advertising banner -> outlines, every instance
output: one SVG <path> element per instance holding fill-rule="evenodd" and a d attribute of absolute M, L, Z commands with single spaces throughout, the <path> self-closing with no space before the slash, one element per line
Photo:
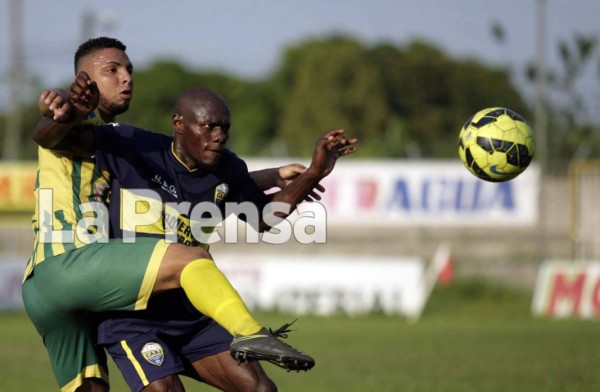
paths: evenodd
<path fill-rule="evenodd" d="M 532 314 L 539 316 L 545 316 L 555 318 L 578 318 L 593 319 L 600 318 L 600 261 L 581 262 L 569 261 L 547 261 L 540 266 L 537 277 L 532 306 Z"/>
<path fill-rule="evenodd" d="M 345 161 L 340 160 L 331 175 L 322 181 L 326 189 L 321 202 L 325 208 L 327 223 L 359 226 L 372 225 L 397 226 L 479 226 L 500 225 L 518 227 L 535 225 L 538 214 L 539 170 L 534 166 L 530 167 L 516 179 L 501 183 L 486 182 L 475 177 L 458 161 L 411 161 L 389 160 L 374 161 L 364 160 Z M 286 164 L 282 162 L 252 160 L 247 162 L 252 170 Z M 299 209 L 307 213 L 311 211 L 320 216 L 320 209 L 307 203 Z"/>
<path fill-rule="evenodd" d="M 34 210 L 35 200 L 33 191 L 36 178 L 37 162 L 0 162 L 0 212 L 29 212 L 33 213 Z"/>
<path fill-rule="evenodd" d="M 241 255 L 222 254 L 215 261 L 236 288 L 249 307 L 257 309 L 290 312 L 296 314 L 305 314 L 328 315 L 338 313 L 353 315 L 369 313 L 375 311 L 391 314 L 414 316 L 420 313 L 425 302 L 424 275 L 424 264 L 417 258 L 349 257 L 333 256 L 329 257 L 299 256 L 289 255 L 284 258 L 277 256 L 250 257 Z"/>

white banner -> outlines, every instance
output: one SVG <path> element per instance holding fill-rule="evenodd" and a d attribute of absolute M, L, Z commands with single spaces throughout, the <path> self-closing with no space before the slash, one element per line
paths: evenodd
<path fill-rule="evenodd" d="M 290 312 L 298 314 L 308 313 L 322 315 L 341 313 L 353 315 L 379 311 L 389 314 L 398 314 L 412 316 L 418 315 L 425 301 L 424 278 L 424 264 L 416 258 L 387 258 L 363 256 L 329 256 L 325 257 L 305 256 L 254 256 L 220 254 L 215 261 L 229 279 L 250 308 Z"/>
<path fill-rule="evenodd" d="M 426 302 L 426 291 L 424 277 L 424 265 L 419 259 L 407 257 L 385 258 L 378 257 L 334 256 L 323 257 L 286 255 L 285 260 L 280 256 L 253 256 L 226 254 L 219 254 L 216 262 L 251 309 L 283 311 L 298 314 L 308 314 L 327 315 L 338 313 L 353 315 L 379 311 L 388 314 L 396 314 L 417 318 Z M 0 261 L 0 311 L 19 309 L 23 307 L 21 292 L 21 283 L 26 259 L 19 261 Z"/>
<path fill-rule="evenodd" d="M 458 161 L 407 161 L 393 160 L 371 161 L 342 159 L 337 164 L 331 175 L 321 182 L 326 188 L 322 201 L 327 211 L 327 223 L 332 224 L 357 225 L 414 226 L 422 225 L 433 226 L 487 226 L 491 225 L 518 226 L 535 226 L 538 215 L 539 170 L 534 166 L 529 168 L 514 180 L 502 183 L 492 183 L 477 179 Z M 249 160 L 248 164 L 251 170 L 277 166 L 294 161 Z M 311 205 L 306 203 L 299 211 L 311 211 Z"/>
<path fill-rule="evenodd" d="M 546 316 L 556 318 L 566 318 L 570 317 L 583 318 L 600 318 L 600 261 L 583 262 L 567 261 L 548 261 L 541 265 L 538 273 L 532 306 L 532 314 L 539 316 Z"/>

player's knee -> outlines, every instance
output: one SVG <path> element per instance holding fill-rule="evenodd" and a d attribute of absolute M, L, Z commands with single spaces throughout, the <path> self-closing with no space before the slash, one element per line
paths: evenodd
<path fill-rule="evenodd" d="M 263 373 L 262 374 L 258 373 L 252 373 L 251 377 L 245 380 L 244 387 L 244 391 L 263 392 L 277 392 L 277 387 L 273 381 Z"/>
<path fill-rule="evenodd" d="M 277 387 L 273 381 L 267 377 L 261 377 L 257 385 L 255 390 L 259 392 L 277 392 Z"/>
<path fill-rule="evenodd" d="M 80 386 L 76 390 L 76 392 L 109 392 L 109 387 L 102 379 L 96 378 L 85 378 Z"/>
<path fill-rule="evenodd" d="M 178 376 L 171 375 L 158 380 L 152 382 L 148 385 L 142 389 L 142 392 L 184 392 L 185 390 L 181 381 Z"/>
<path fill-rule="evenodd" d="M 166 290 L 180 287 L 180 281 L 181 273 L 185 267 L 193 261 L 201 259 L 213 261 L 208 251 L 199 247 L 191 247 L 180 244 L 170 244 L 163 258 L 155 286 L 155 290 L 158 291 Z"/>
<path fill-rule="evenodd" d="M 171 244 L 168 249 L 166 255 L 165 253 L 165 258 L 168 258 L 170 263 L 176 264 L 182 268 L 184 267 L 192 261 L 199 259 L 210 259 L 212 258 L 209 252 L 205 249 L 201 247 L 193 247 L 180 244 Z"/>

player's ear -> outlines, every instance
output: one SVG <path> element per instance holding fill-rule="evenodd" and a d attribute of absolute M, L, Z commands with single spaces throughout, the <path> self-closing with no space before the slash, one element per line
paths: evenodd
<path fill-rule="evenodd" d="M 173 131 L 177 133 L 182 133 L 183 129 L 183 119 L 181 115 L 177 113 L 175 113 L 172 118 Z"/>

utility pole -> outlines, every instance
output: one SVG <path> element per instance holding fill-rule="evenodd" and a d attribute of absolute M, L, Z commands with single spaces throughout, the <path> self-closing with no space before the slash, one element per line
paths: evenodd
<path fill-rule="evenodd" d="M 546 6 L 547 0 L 536 0 L 536 86 L 537 94 L 534 123 L 534 132 L 536 140 L 536 159 L 540 168 L 540 186 L 538 198 L 539 223 L 539 231 L 538 229 L 540 254 L 543 259 L 547 256 L 548 241 L 547 236 L 547 221 L 546 216 L 547 212 L 547 193 L 544 188 L 547 184 L 548 170 L 548 126 L 546 104 L 546 85 L 547 79 L 545 58 L 546 46 Z"/>
<path fill-rule="evenodd" d="M 546 106 L 546 88 L 547 78 L 545 58 L 546 44 L 546 6 L 547 0 L 537 0 L 536 15 L 537 20 L 536 25 L 536 85 L 537 95 L 535 113 L 535 125 L 537 151 L 538 161 L 544 172 L 547 169 L 548 159 L 548 126 Z"/>
<path fill-rule="evenodd" d="M 9 94 L 9 111 L 7 121 L 6 132 L 4 140 L 3 158 L 9 160 L 14 160 L 18 159 L 21 148 L 21 138 L 22 112 L 21 108 L 22 76 L 23 63 L 22 58 L 22 46 L 23 48 L 22 36 L 23 16 L 21 0 L 9 0 L 9 19 L 10 55 L 10 68 L 9 73 L 10 83 Z"/>

